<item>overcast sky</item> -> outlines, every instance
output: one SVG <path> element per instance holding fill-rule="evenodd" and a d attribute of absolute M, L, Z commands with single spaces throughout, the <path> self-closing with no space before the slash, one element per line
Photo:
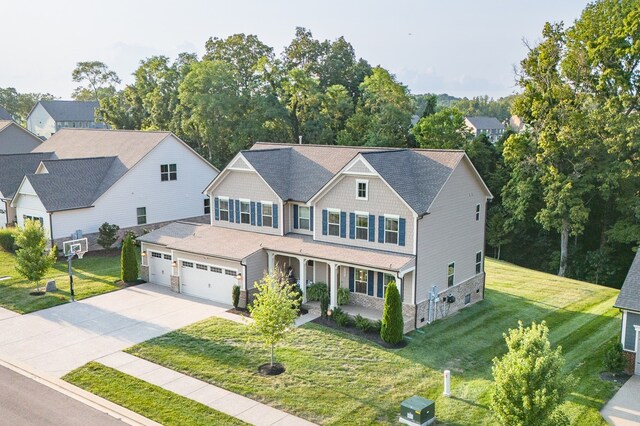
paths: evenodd
<path fill-rule="evenodd" d="M 132 74 L 141 59 L 160 54 L 172 57 L 183 51 L 203 53 L 205 41 L 212 36 L 223 38 L 235 33 L 255 34 L 279 54 L 294 36 L 296 26 L 308 27 L 316 38 L 333 40 L 342 35 L 353 45 L 358 56 L 390 70 L 414 93 L 435 92 L 468 97 L 487 94 L 493 97 L 505 96 L 515 91 L 513 67 L 527 54 L 521 39 L 539 40 L 544 21 L 562 21 L 570 25 L 588 2 L 575 0 L 474 0 L 385 1 L 327 0 L 312 2 L 297 0 L 228 1 L 184 0 L 112 0 L 99 2 L 90 0 L 7 0 L 2 2 L 0 87 L 15 87 L 18 91 L 46 92 L 68 99 L 75 85 L 71 80 L 71 73 L 77 61 L 100 60 L 115 70 L 126 84 L 132 81 Z"/>

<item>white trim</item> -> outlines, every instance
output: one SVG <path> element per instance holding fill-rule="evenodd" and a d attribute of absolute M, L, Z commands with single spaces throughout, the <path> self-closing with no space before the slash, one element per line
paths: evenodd
<path fill-rule="evenodd" d="M 342 224 L 342 219 L 341 215 L 342 211 L 339 209 L 331 208 L 327 208 L 327 237 L 339 237 L 340 239 L 340 232 Z M 335 214 L 336 212 L 338 215 L 338 234 L 336 235 L 332 235 L 329 231 L 331 223 L 330 224 L 329 218 L 331 213 Z M 345 225 L 345 230 L 346 228 L 346 223 Z M 314 231 L 315 233 L 315 229 L 314 227 Z"/>
<path fill-rule="evenodd" d="M 354 241 L 358 241 L 356 240 L 370 242 L 370 237 L 369 233 L 370 227 L 370 216 L 369 212 L 354 211 L 355 220 L 354 229 Z M 367 238 L 365 239 L 361 239 L 357 238 L 357 232 L 359 227 L 357 225 L 357 220 L 358 216 L 365 216 L 367 219 L 367 228 L 366 226 L 367 234 Z M 375 241 L 375 234 L 374 236 L 374 243 Z"/>
<path fill-rule="evenodd" d="M 350 164 L 348 168 L 345 168 L 344 172 L 347 174 L 351 175 L 355 175 L 374 176 L 377 174 L 375 170 L 368 162 L 362 161 L 364 159 L 359 159 L 355 161 L 350 161 Z M 359 164 L 360 164 L 364 166 L 367 170 L 370 170 L 367 172 L 356 172 L 349 170 L 354 167 Z"/>
<path fill-rule="evenodd" d="M 447 264 L 447 286 L 446 289 L 456 286 L 455 278 L 456 272 L 455 274 L 455 261 L 452 261 Z M 450 276 L 448 272 L 449 265 L 450 265 L 452 264 L 454 265 L 453 268 L 453 282 L 451 286 L 449 286 L 448 281 L 449 276 Z M 475 274 L 474 275 L 475 277 Z"/>
<path fill-rule="evenodd" d="M 636 332 L 636 335 L 634 351 L 637 355 L 639 350 L 638 345 L 639 340 L 640 342 L 640 325 L 634 325 L 634 328 Z"/>
<path fill-rule="evenodd" d="M 622 327 L 621 337 L 621 341 L 623 348 L 624 350 L 625 348 L 626 332 L 627 312 L 626 310 L 623 310 Z"/>
<path fill-rule="evenodd" d="M 331 208 L 327 208 L 325 209 L 329 212 L 337 213 L 341 213 L 341 209 Z"/>
<path fill-rule="evenodd" d="M 390 244 L 398 246 L 400 245 L 399 232 L 400 215 L 386 214 L 384 214 L 383 217 L 384 218 L 383 225 L 383 244 Z M 388 218 L 397 220 L 398 224 L 398 229 L 399 230 L 395 231 L 397 235 L 397 239 L 396 243 L 388 242 L 386 240 L 386 219 Z M 389 231 L 392 232 L 394 231 Z"/>
<path fill-rule="evenodd" d="M 356 200 L 367 201 L 368 201 L 369 185 L 369 180 L 367 179 L 356 179 Z M 365 185 L 365 196 L 360 198 L 359 193 L 359 185 L 362 183 L 366 184 Z"/>

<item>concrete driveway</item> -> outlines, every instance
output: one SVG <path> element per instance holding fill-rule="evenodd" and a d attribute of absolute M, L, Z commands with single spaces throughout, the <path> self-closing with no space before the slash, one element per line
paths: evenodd
<path fill-rule="evenodd" d="M 168 288 L 152 284 L 141 285 L 32 313 L 0 319 L 0 358 L 19 362 L 54 377 L 59 377 L 88 362 L 122 350 L 135 344 L 166 333 L 214 315 L 224 316 L 228 306 L 180 295 L 172 292 Z"/>
<path fill-rule="evenodd" d="M 610 401 L 605 405 L 601 411 L 602 416 L 610 424 L 616 426 L 636 426 L 640 425 L 640 376 L 636 375 L 630 378 L 618 391 Z"/>

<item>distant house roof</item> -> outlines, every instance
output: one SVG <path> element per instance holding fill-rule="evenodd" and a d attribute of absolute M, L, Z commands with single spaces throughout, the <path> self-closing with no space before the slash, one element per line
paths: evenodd
<path fill-rule="evenodd" d="M 35 172 L 37 167 L 41 161 L 52 158 L 53 154 L 49 152 L 44 152 L 40 153 L 31 153 L 9 154 L 0 155 L 0 192 L 5 199 L 12 199 L 24 177 L 27 174 Z"/>
<path fill-rule="evenodd" d="M 411 208 L 419 214 L 425 213 L 433 200 L 456 166 L 464 156 L 464 151 L 443 150 L 401 149 L 315 145 L 282 144 L 256 143 L 251 150 L 241 151 L 243 155 L 281 199 L 307 202 L 355 157 L 360 153 L 386 182 L 400 195 Z"/>
<path fill-rule="evenodd" d="M 83 101 L 61 100 L 55 100 L 47 101 L 43 100 L 39 102 L 43 107 L 56 122 L 67 121 L 95 121 L 95 112 L 99 105 L 98 101 Z"/>
<path fill-rule="evenodd" d="M 11 115 L 6 109 L 1 106 L 0 107 L 0 120 L 13 120 L 12 116 Z"/>
<path fill-rule="evenodd" d="M 478 116 L 467 116 L 466 119 L 477 129 L 504 129 L 504 125 L 495 117 Z"/>
<path fill-rule="evenodd" d="M 627 275 L 614 306 L 618 308 L 631 310 L 640 312 L 640 250 L 638 250 Z"/>

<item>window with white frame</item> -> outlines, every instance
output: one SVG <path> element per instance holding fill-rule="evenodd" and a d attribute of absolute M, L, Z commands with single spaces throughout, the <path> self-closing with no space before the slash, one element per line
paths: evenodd
<path fill-rule="evenodd" d="M 328 235 L 333 236 L 340 236 L 340 210 L 328 210 Z"/>
<path fill-rule="evenodd" d="M 240 201 L 240 222 L 244 224 L 250 224 L 250 202 L 248 201 Z"/>
<path fill-rule="evenodd" d="M 210 198 L 205 198 L 204 201 L 204 214 L 210 214 Z"/>
<path fill-rule="evenodd" d="M 482 272 L 482 253 L 481 251 L 476 253 L 476 259 L 475 266 L 476 274 L 478 274 Z"/>
<path fill-rule="evenodd" d="M 298 209 L 298 228 L 301 229 L 306 230 L 310 230 L 310 207 L 304 206 L 299 206 Z"/>
<path fill-rule="evenodd" d="M 214 266 L 210 267 L 211 272 L 218 273 L 222 274 L 222 268 L 216 267 L 212 267 Z"/>
<path fill-rule="evenodd" d="M 194 264 L 192 263 L 194 262 L 182 261 L 182 267 L 187 268 L 193 268 Z"/>
<path fill-rule="evenodd" d="M 480 217 L 480 208 L 481 208 L 480 204 L 478 204 L 476 205 L 475 216 L 475 220 L 478 221 L 479 221 Z"/>
<path fill-rule="evenodd" d="M 219 198 L 219 217 L 221 221 L 229 221 L 229 199 L 227 198 Z"/>
<path fill-rule="evenodd" d="M 43 225 L 43 218 L 41 217 L 32 216 L 28 215 L 23 215 L 23 223 L 27 221 L 27 220 L 31 220 L 38 223 L 42 228 Z"/>
<path fill-rule="evenodd" d="M 369 222 L 369 218 L 368 214 L 360 214 L 356 213 L 356 239 L 364 240 L 368 240 Z"/>
<path fill-rule="evenodd" d="M 146 224 L 147 222 L 146 211 L 146 207 L 138 207 L 137 210 L 137 224 L 139 225 Z"/>
<path fill-rule="evenodd" d="M 383 284 L 382 282 L 383 288 L 383 292 L 382 296 L 383 298 L 385 297 L 387 288 L 390 282 L 395 282 L 395 278 L 393 275 L 389 274 L 384 274 L 383 277 Z"/>
<path fill-rule="evenodd" d="M 452 287 L 454 285 L 455 269 L 455 262 L 453 262 L 448 265 L 447 274 L 447 279 L 448 287 Z"/>
<path fill-rule="evenodd" d="M 361 269 L 355 269 L 355 292 L 358 293 L 366 294 L 367 290 L 368 278 L 368 271 Z"/>
<path fill-rule="evenodd" d="M 272 203 L 264 203 L 263 201 L 262 206 L 262 226 L 268 227 L 272 227 L 273 225 L 273 207 Z"/>
<path fill-rule="evenodd" d="M 389 216 L 385 216 L 384 223 L 385 228 L 384 229 L 384 242 L 392 244 L 398 244 L 398 233 L 399 227 L 398 225 L 399 221 L 398 217 Z"/>
<path fill-rule="evenodd" d="M 161 170 L 161 181 L 173 181 L 177 180 L 177 165 L 175 164 L 164 164 L 160 166 Z"/>
<path fill-rule="evenodd" d="M 369 199 L 368 198 L 368 180 L 362 180 L 358 179 L 357 181 L 356 179 L 356 199 L 365 200 Z"/>

